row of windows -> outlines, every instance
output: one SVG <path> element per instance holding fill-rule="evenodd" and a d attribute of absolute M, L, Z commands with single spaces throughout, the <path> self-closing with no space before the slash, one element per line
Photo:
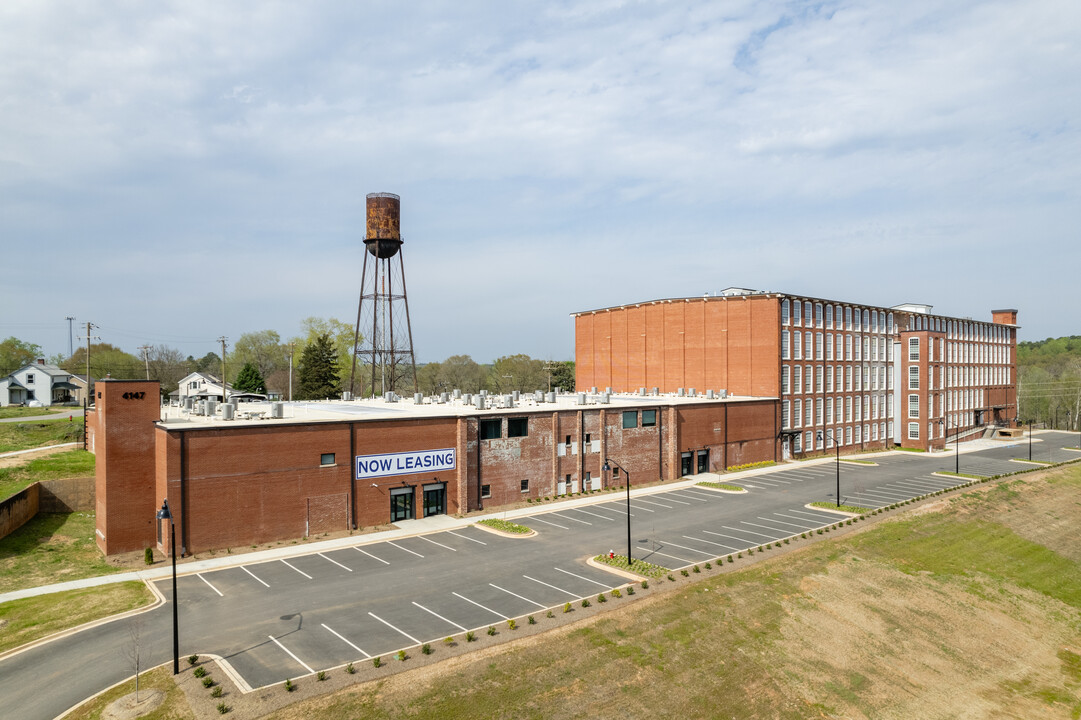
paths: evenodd
<path fill-rule="evenodd" d="M 857 396 L 841 396 L 816 399 L 782 401 L 782 428 L 796 428 L 804 426 L 829 425 L 849 422 L 892 417 L 893 413 L 892 397 L 881 394 Z"/>
<path fill-rule="evenodd" d="M 943 318 L 915 315 L 911 318 L 909 331 L 921 331 L 944 332 L 949 339 L 987 341 L 1002 344 L 1009 344 L 1011 337 L 1010 333 L 1011 328 L 997 324 L 990 324 L 956 320 L 947 320 Z"/>
<path fill-rule="evenodd" d="M 785 360 L 791 359 L 844 360 L 868 361 L 892 360 L 892 343 L 883 337 L 876 338 L 855 336 L 848 334 L 818 333 L 783 330 L 781 334 L 781 357 Z"/>
<path fill-rule="evenodd" d="M 852 330 L 874 332 L 893 332 L 893 313 L 880 312 L 876 310 L 863 310 L 818 302 L 783 299 L 781 306 L 781 318 L 784 325 L 800 325 L 842 329 Z"/>
<path fill-rule="evenodd" d="M 833 448 L 835 442 L 841 446 L 884 440 L 892 435 L 893 429 L 892 421 L 878 423 L 849 426 L 842 429 L 838 427 L 836 435 L 831 431 L 807 431 L 801 434 L 797 434 L 792 437 L 792 451 L 796 453 L 806 452 L 816 449 Z"/>
<path fill-rule="evenodd" d="M 788 394 L 843 391 L 849 392 L 854 391 L 859 392 L 866 390 L 893 389 L 893 379 L 885 366 L 856 368 L 853 372 L 853 366 L 793 366 L 783 365 L 781 369 L 781 394 Z"/>
<path fill-rule="evenodd" d="M 929 407 L 930 418 L 941 416 L 945 413 L 960 410 L 973 410 L 984 407 L 984 390 L 965 390 L 934 394 L 929 396 L 930 409 Z M 920 394 L 908 394 L 908 417 L 912 419 L 920 419 Z"/>
<path fill-rule="evenodd" d="M 498 439 L 502 437 L 503 418 L 491 418 L 480 420 L 480 439 L 485 440 Z M 506 418 L 507 438 L 528 437 L 528 417 L 523 417 Z M 639 411 L 635 410 L 622 412 L 622 425 L 623 429 L 638 428 Z M 641 427 L 652 427 L 656 425 L 657 410 L 641 410 L 641 416 L 642 422 Z M 586 434 L 586 443 L 590 442 L 590 436 Z M 571 442 L 568 435 L 568 444 Z"/>
<path fill-rule="evenodd" d="M 1011 383 L 1012 373 L 1011 367 L 965 366 L 953 366 L 948 368 L 943 365 L 939 366 L 928 367 L 928 389 L 939 389 L 969 386 L 985 386 L 1007 385 Z M 911 364 L 908 368 L 908 390 L 920 389 L 921 375 L 919 366 Z"/>

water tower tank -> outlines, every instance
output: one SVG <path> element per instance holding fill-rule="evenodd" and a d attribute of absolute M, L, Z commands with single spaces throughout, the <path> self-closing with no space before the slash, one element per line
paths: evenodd
<path fill-rule="evenodd" d="M 385 259 L 392 257 L 398 252 L 402 241 L 400 234 L 400 196 L 390 193 L 371 193 L 366 196 L 366 208 L 367 214 L 365 243 L 369 253 L 378 258 Z"/>

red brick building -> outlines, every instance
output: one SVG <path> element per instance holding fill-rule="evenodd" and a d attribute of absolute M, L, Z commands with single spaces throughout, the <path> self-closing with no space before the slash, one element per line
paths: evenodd
<path fill-rule="evenodd" d="M 979 437 L 986 426 L 1016 422 L 1016 310 L 993 310 L 991 323 L 931 314 L 931 306 L 910 304 L 885 307 L 731 288 L 716 296 L 666 299 L 575 313 L 576 382 L 578 388 L 597 387 L 629 392 L 640 388 L 693 394 L 707 389 L 779 398 L 783 432 L 782 455 L 825 451 L 837 444 L 869 450 L 894 446 L 924 449 L 944 446 L 947 439 Z"/>
<path fill-rule="evenodd" d="M 486 397 L 481 409 L 461 398 L 424 398 L 420 404 L 407 400 L 390 403 L 380 400 L 283 404 L 281 418 L 266 419 L 272 404 L 240 404 L 248 418 L 159 406 L 157 383 L 106 380 L 98 382 L 96 404 L 88 419 L 90 448 L 97 453 L 98 543 L 104 553 L 113 554 L 155 546 L 168 552 L 168 526 L 153 517 L 166 497 L 176 521 L 178 551 L 188 553 L 340 531 L 446 513 L 455 514 L 592 489 L 623 485 L 628 472 L 634 485 L 752 462 L 778 459 L 780 421 L 777 398 L 695 398 L 666 395 L 527 395 L 519 399 Z M 606 473 L 601 469 L 607 457 L 621 469 Z"/>

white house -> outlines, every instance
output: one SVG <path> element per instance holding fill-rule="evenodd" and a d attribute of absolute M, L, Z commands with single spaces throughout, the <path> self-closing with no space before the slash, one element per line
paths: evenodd
<path fill-rule="evenodd" d="M 71 374 L 53 365 L 46 364 L 44 359 L 39 359 L 36 363 L 25 366 L 0 380 L 0 406 L 17 405 L 38 405 L 45 406 L 63 404 L 76 404 L 77 392 L 81 389 Z"/>

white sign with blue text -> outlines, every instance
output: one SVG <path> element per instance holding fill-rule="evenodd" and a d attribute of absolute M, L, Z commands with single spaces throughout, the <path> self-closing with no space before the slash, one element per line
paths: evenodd
<path fill-rule="evenodd" d="M 449 449 L 429 450 L 356 456 L 356 478 L 360 480 L 399 475 L 456 470 L 456 456 L 454 447 Z"/>

